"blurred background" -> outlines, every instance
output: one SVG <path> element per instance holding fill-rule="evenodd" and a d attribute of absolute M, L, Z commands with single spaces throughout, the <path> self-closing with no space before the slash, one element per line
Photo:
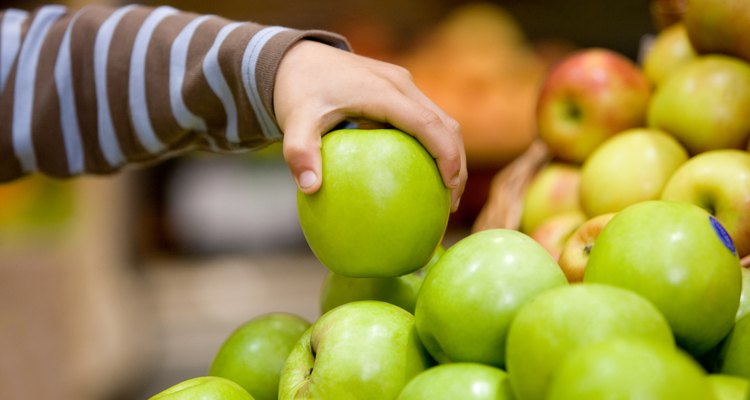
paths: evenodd
<path fill-rule="evenodd" d="M 36 176 L 0 187 L 0 398 L 8 400 L 40 398 L 88 400 L 144 399 L 179 381 L 206 373 L 215 351 L 236 326 L 260 314 L 276 311 L 292 312 L 313 321 L 318 317 L 318 294 L 325 270 L 308 250 L 297 221 L 294 184 L 281 157 L 280 145 L 259 152 L 233 156 L 190 153 L 144 169 L 126 171 L 112 176 L 56 181 Z M 268 24 L 331 30 L 347 36 L 357 53 L 409 67 L 418 85 L 462 124 L 470 175 L 460 210 L 451 216 L 445 246 L 467 235 L 486 198 L 491 178 L 502 168 L 525 151 L 535 137 L 533 111 L 537 88 L 548 67 L 575 48 L 598 46 L 614 49 L 636 60 L 643 36 L 656 31 L 648 0 L 609 1 L 589 0 L 499 0 L 488 2 L 453 0 L 264 0 L 180 1 L 144 1 L 145 6 L 169 5 L 185 10 Z M 3 8 L 15 7 L 30 10 L 48 1 L 0 1 Z M 77 9 L 91 3 L 119 6 L 131 2 L 71 0 L 63 3 Z"/>

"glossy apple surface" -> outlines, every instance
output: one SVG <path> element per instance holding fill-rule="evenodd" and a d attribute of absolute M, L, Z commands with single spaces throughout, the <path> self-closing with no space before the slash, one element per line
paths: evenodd
<path fill-rule="evenodd" d="M 688 154 L 681 144 L 671 136 L 659 130 L 639 128 L 622 132 L 610 138 L 597 148 L 584 163 L 581 172 L 581 203 L 584 211 L 591 217 L 619 211 L 628 206 L 642 201 L 659 199 L 664 186 L 674 171 L 688 159 Z"/>
<path fill-rule="evenodd" d="M 559 258 L 558 263 L 570 283 L 582 281 L 586 265 L 591 251 L 595 245 L 596 239 L 609 221 L 614 217 L 615 213 L 607 213 L 589 219 L 582 223 L 565 242 Z"/>
<path fill-rule="evenodd" d="M 738 59 L 721 55 L 706 55 L 700 57 L 677 71 L 657 88 L 648 109 L 648 126 L 664 130 L 677 138 L 692 155 L 711 150 L 730 148 L 742 149 L 746 146 L 750 130 L 750 65 Z"/>
<path fill-rule="evenodd" d="M 710 374 L 708 378 L 716 395 L 716 400 L 745 400 L 750 393 L 750 381 L 747 379 L 735 376 L 720 374 Z"/>
<path fill-rule="evenodd" d="M 574 163 L 582 163 L 592 151 L 609 137 L 621 131 L 643 125 L 651 92 L 650 85 L 640 69 L 631 60 L 620 54 L 607 49 L 589 48 L 571 54 L 552 69 L 542 85 L 537 106 L 537 121 L 540 138 L 546 142 L 551 152 L 559 159 Z"/>
<path fill-rule="evenodd" d="M 420 338 L 432 356 L 439 362 L 477 362 L 500 367 L 505 364 L 505 345 L 508 328 L 519 307 L 538 294 L 555 287 L 567 284 L 564 275 L 547 251 L 525 234 L 513 230 L 493 229 L 471 234 L 450 247 L 427 275 L 418 296 L 415 313 L 416 325 Z"/>
<path fill-rule="evenodd" d="M 547 400 L 649 399 L 720 400 L 715 396 L 713 388 L 704 370 L 686 353 L 669 345 L 642 339 L 625 339 L 619 338 L 591 345 L 572 354 L 560 366 L 551 382 Z"/>
<path fill-rule="evenodd" d="M 432 361 L 419 340 L 414 325 L 414 317 L 402 308 L 381 301 L 359 301 L 342 305 L 321 316 L 297 343 L 286 361 L 281 377 L 279 400 L 300 399 L 371 399 L 376 400 L 395 399 L 406 384 L 416 375 L 431 366 Z"/>
<path fill-rule="evenodd" d="M 412 379 L 398 396 L 397 400 L 453 400 L 457 399 L 468 400 L 510 400 L 514 399 L 509 383 L 506 372 L 500 369 L 482 364 L 472 363 L 451 363 L 435 366 L 421 373 Z"/>
<path fill-rule="evenodd" d="M 742 377 L 746 379 L 750 379 L 750 349 L 750 315 L 746 315 L 737 321 L 729 334 L 721 344 L 719 353 L 717 373 Z"/>
<path fill-rule="evenodd" d="M 750 268 L 744 267 L 742 269 L 742 291 L 740 299 L 740 303 L 737 314 L 736 320 L 738 320 L 745 315 L 750 313 Z"/>
<path fill-rule="evenodd" d="M 533 178 L 524 196 L 520 225 L 520 230 L 525 233 L 530 234 L 537 230 L 541 223 L 553 216 L 570 212 L 580 211 L 579 189 L 580 177 L 580 168 L 576 165 L 554 162 L 543 167 Z"/>
<path fill-rule="evenodd" d="M 673 74 L 678 69 L 695 59 L 697 55 L 688 37 L 686 29 L 683 23 L 676 23 L 659 32 L 644 55 L 642 67 L 645 75 L 654 86 L 657 86 Z"/>
<path fill-rule="evenodd" d="M 277 399 L 280 373 L 285 361 L 292 349 L 303 333 L 311 324 L 299 316 L 283 313 L 270 313 L 253 319 L 243 324 L 234 331 L 223 343 L 216 354 L 209 370 L 209 375 L 227 378 L 239 384 L 257 400 L 268 400 Z"/>
<path fill-rule="evenodd" d="M 426 264 L 441 241 L 446 228 L 450 210 L 450 194 L 443 182 L 434 159 L 415 138 L 396 130 L 352 130 L 337 130 L 325 135 L 322 140 L 323 184 L 317 193 L 308 196 L 298 191 L 297 202 L 301 226 L 310 248 L 324 266 L 338 274 L 351 277 L 395 277 L 413 272 Z"/>
<path fill-rule="evenodd" d="M 149 400 L 254 400 L 254 398 L 235 382 L 224 378 L 212 376 L 206 376 L 189 379 L 179 383 L 149 398 Z"/>
<path fill-rule="evenodd" d="M 554 372 L 563 360 L 577 349 L 615 337 L 639 337 L 674 346 L 673 335 L 665 318 L 649 301 L 630 291 L 607 285 L 578 283 L 550 290 L 539 295 L 525 304 L 518 312 L 510 327 L 507 343 L 507 369 L 512 386 L 518 398 L 528 400 L 540 400 L 544 399 Z"/>
<path fill-rule="evenodd" d="M 601 232 L 591 252 L 584 276 L 584 281 L 608 284 L 632 290 L 650 300 L 667 318 L 679 344 L 695 356 L 702 355 L 716 345 L 731 329 L 738 308 L 741 289 L 741 274 L 739 261 L 730 238 L 715 218 L 699 207 L 689 203 L 662 201 L 648 201 L 631 206 L 617 213 Z"/>
<path fill-rule="evenodd" d="M 660 198 L 666 200 L 683 201 L 695 204 L 703 208 L 716 217 L 732 238 L 740 258 L 750 254 L 750 152 L 729 149 L 709 151 L 698 155 L 689 160 L 678 169 L 668 181 Z"/>

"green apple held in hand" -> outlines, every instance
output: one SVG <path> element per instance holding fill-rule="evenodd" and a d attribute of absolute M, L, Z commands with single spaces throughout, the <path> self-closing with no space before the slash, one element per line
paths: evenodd
<path fill-rule="evenodd" d="M 649 106 L 648 113 L 648 126 L 664 130 L 677 138 L 692 155 L 711 150 L 727 148 L 744 148 L 750 135 L 750 65 L 738 59 L 720 55 L 706 55 L 698 58 L 678 70 L 658 87 Z"/>
<path fill-rule="evenodd" d="M 676 23 L 662 30 L 656 37 L 644 55 L 643 64 L 643 70 L 645 75 L 654 86 L 657 86 L 663 82 L 682 66 L 694 60 L 697 56 L 688 37 L 684 24 L 680 23 Z"/>
<path fill-rule="evenodd" d="M 235 330 L 224 342 L 215 356 L 209 371 L 209 375 L 227 378 L 239 384 L 257 400 L 276 400 L 278 395 L 279 376 L 285 361 L 295 344 L 310 324 L 306 320 L 294 315 L 283 313 L 272 313 L 260 316 L 245 323 Z"/>
<path fill-rule="evenodd" d="M 573 211 L 571 212 L 555 215 L 544 221 L 537 228 L 537 229 L 529 236 L 544 247 L 557 262 L 559 258 L 565 243 L 578 227 L 586 221 L 586 215 L 581 211 Z"/>
<path fill-rule="evenodd" d="M 691 400 L 718 400 L 707 376 L 698 363 L 680 349 L 649 340 L 628 338 L 618 338 L 591 345 L 571 354 L 560 366 L 551 382 L 547 400 L 649 399 L 654 400 L 670 399 Z"/>
<path fill-rule="evenodd" d="M 412 379 L 401 392 L 397 400 L 513 400 L 514 396 L 510 387 L 506 372 L 500 369 L 482 364 L 474 363 L 452 363 L 435 366 L 421 373 Z"/>
<path fill-rule="evenodd" d="M 322 185 L 318 192 L 309 196 L 298 191 L 297 202 L 302 230 L 311 249 L 324 266 L 338 274 L 351 277 L 395 277 L 413 272 L 426 264 L 441 241 L 446 228 L 450 211 L 450 195 L 442 180 L 435 161 L 416 139 L 405 133 L 395 130 L 363 130 L 351 129 L 331 132 L 323 136 L 321 149 L 323 170 Z"/>
<path fill-rule="evenodd" d="M 661 196 L 665 200 L 683 201 L 695 204 L 703 208 L 716 217 L 732 238 L 740 258 L 750 254 L 750 153 L 740 150 L 716 150 L 703 153 L 692 158 L 678 169 L 668 181 Z"/>
<path fill-rule="evenodd" d="M 750 24 L 750 7 L 746 0 L 690 0 L 684 16 L 684 21 L 692 44 L 700 53 L 724 53 L 733 55 L 750 61 L 750 32 L 747 28 Z"/>
<path fill-rule="evenodd" d="M 570 283 L 583 281 L 583 276 L 590 253 L 594 246 L 596 239 L 609 221 L 614 217 L 615 213 L 607 213 L 589 219 L 579 226 L 567 240 L 564 245 L 559 258 L 558 263 Z"/>
<path fill-rule="evenodd" d="M 576 163 L 582 163 L 592 151 L 612 135 L 627 129 L 643 125 L 651 92 L 650 85 L 640 69 L 630 60 L 621 54 L 605 49 L 592 48 L 582 50 L 569 56 L 551 70 L 542 86 L 537 106 L 537 124 L 540 137 L 548 146 L 551 152 L 561 160 Z"/>
<path fill-rule="evenodd" d="M 688 153 L 674 138 L 659 130 L 638 128 L 625 131 L 607 140 L 593 152 L 583 165 L 581 175 L 581 203 L 588 216 L 595 216 L 618 211 L 628 206 L 642 201 L 659 199 L 664 186 L 675 170 L 688 160 Z"/>
<path fill-rule="evenodd" d="M 194 378 L 181 382 L 149 398 L 149 400 L 254 400 L 254 398 L 235 382 L 221 377 L 208 376 Z"/>
<path fill-rule="evenodd" d="M 577 166 L 554 162 L 543 167 L 533 178 L 524 196 L 520 226 L 521 231 L 528 234 L 533 233 L 543 221 L 547 220 L 552 216 L 580 210 L 579 192 L 580 174 L 580 168 Z"/>
<path fill-rule="evenodd" d="M 281 377 L 278 400 L 305 399 L 336 400 L 340 399 L 381 400 L 395 399 L 409 380 L 430 366 L 432 361 L 419 340 L 414 325 L 414 317 L 402 308 L 381 301 L 359 301 L 342 305 L 323 315 L 300 339 L 286 361 Z"/>
<path fill-rule="evenodd" d="M 354 301 L 367 300 L 380 300 L 396 305 L 413 314 L 415 307 L 417 295 L 427 272 L 437 261 L 445 251 L 444 247 L 440 245 L 426 266 L 412 273 L 398 277 L 386 278 L 352 278 L 343 276 L 330 271 L 326 274 L 320 295 L 320 306 L 322 314 L 340 305 Z"/>
<path fill-rule="evenodd" d="M 591 252 L 584 276 L 584 281 L 608 284 L 628 289 L 640 294 L 655 304 L 668 320 L 679 344 L 695 356 L 700 356 L 714 347 L 731 329 L 738 309 L 741 287 L 741 275 L 739 261 L 731 240 L 718 221 L 704 210 L 690 203 L 663 201 L 647 201 L 629 207 L 617 213 L 601 232 Z"/>
<path fill-rule="evenodd" d="M 607 285 L 578 283 L 551 290 L 541 294 L 525 304 L 518 312 L 510 327 L 507 344 L 507 369 L 512 387 L 520 400 L 544 400 L 554 372 L 566 357 L 578 349 L 616 337 L 637 337 L 655 341 L 664 345 L 674 345 L 673 335 L 665 318 L 649 301 L 630 291 Z"/>
<path fill-rule="evenodd" d="M 712 374 L 707 377 L 713 388 L 717 400 L 746 400 L 747 396 L 750 395 L 750 381 L 744 378 L 729 375 L 719 374 Z"/>
<path fill-rule="evenodd" d="M 717 362 L 717 372 L 719 373 L 742 377 L 746 379 L 750 379 L 750 342 L 750 315 L 745 315 L 737 321 L 728 336 L 722 342 L 720 346 Z"/>
<path fill-rule="evenodd" d="M 564 276 L 555 262 L 545 249 L 528 236 L 513 230 L 493 229 L 473 233 L 451 246 L 434 266 L 425 279 L 417 299 L 415 314 L 417 330 L 422 341 L 432 356 L 439 362 L 476 362 L 502 367 L 505 361 L 505 345 L 508 327 L 517 311 L 524 303 L 538 294 L 549 289 L 567 284 Z"/>

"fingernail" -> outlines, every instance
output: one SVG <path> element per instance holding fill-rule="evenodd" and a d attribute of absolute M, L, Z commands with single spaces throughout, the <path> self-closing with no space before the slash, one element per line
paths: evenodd
<path fill-rule="evenodd" d="M 316 183 L 317 179 L 317 175 L 312 171 L 305 171 L 299 175 L 298 182 L 299 186 L 303 189 L 308 188 L 312 186 Z"/>
<path fill-rule="evenodd" d="M 450 183 L 451 187 L 456 187 L 459 185 L 460 181 L 460 177 L 457 173 L 451 180 Z"/>

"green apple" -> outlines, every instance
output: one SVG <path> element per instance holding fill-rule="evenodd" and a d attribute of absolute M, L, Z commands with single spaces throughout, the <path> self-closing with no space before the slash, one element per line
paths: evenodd
<path fill-rule="evenodd" d="M 642 337 L 668 345 L 674 345 L 673 335 L 665 318 L 650 302 L 633 292 L 607 285 L 577 283 L 542 293 L 524 305 L 518 312 L 510 327 L 507 343 L 507 369 L 514 392 L 520 399 L 529 400 L 544 399 L 554 372 L 563 360 L 575 350 L 615 337 Z"/>
<path fill-rule="evenodd" d="M 697 55 L 691 44 L 685 27 L 683 23 L 676 23 L 659 32 L 644 54 L 642 68 L 645 75 L 654 86 L 657 86 L 668 78 L 678 69 L 682 66 L 696 59 Z"/>
<path fill-rule="evenodd" d="M 615 213 L 607 213 L 589 219 L 583 222 L 571 235 L 564 244 L 558 260 L 559 265 L 569 282 L 578 282 L 582 281 L 586 265 L 591 251 L 597 238 L 606 224 L 614 217 Z"/>
<path fill-rule="evenodd" d="M 688 153 L 676 139 L 660 130 L 641 128 L 636 128 L 622 132 L 608 139 L 594 151 L 584 163 L 581 172 L 581 203 L 584 211 L 591 217 L 619 211 L 628 206 L 642 201 L 659 199 L 664 186 L 674 171 L 688 159 Z"/>
<path fill-rule="evenodd" d="M 704 210 L 690 203 L 656 200 L 636 204 L 617 213 L 601 232 L 591 252 L 584 276 L 584 282 L 595 282 L 609 284 L 631 290 L 650 300 L 667 318 L 679 344 L 695 356 L 704 354 L 716 345 L 731 329 L 738 308 L 741 289 L 741 275 L 739 261 L 730 238 L 716 219 Z"/>
<path fill-rule="evenodd" d="M 356 278 L 346 277 L 328 270 L 320 294 L 320 307 L 322 314 L 340 305 L 354 301 L 367 300 L 378 300 L 387 302 L 398 306 L 413 314 L 415 307 L 417 295 L 420 289 L 426 273 L 445 251 L 444 247 L 440 245 L 426 266 L 412 273 L 397 277 L 385 278 Z"/>
<path fill-rule="evenodd" d="M 556 215 L 580 210 L 579 192 L 580 170 L 579 166 L 557 162 L 553 162 L 543 167 L 533 178 L 524 194 L 520 226 L 520 230 L 525 233 L 530 234 L 534 232 L 542 222 Z"/>
<path fill-rule="evenodd" d="M 736 246 L 739 257 L 750 254 L 750 153 L 740 150 L 725 149 L 709 151 L 693 157 L 679 168 L 668 181 L 661 196 L 665 200 L 686 201 L 700 206 L 716 217 L 729 234 Z"/>
<path fill-rule="evenodd" d="M 724 339 L 719 348 L 716 371 L 719 373 L 742 377 L 750 380 L 750 340 L 750 315 L 745 315 L 737 321 L 728 336 Z"/>
<path fill-rule="evenodd" d="M 477 362 L 500 367 L 505 364 L 505 345 L 508 327 L 519 307 L 539 293 L 567 283 L 563 274 L 555 262 L 543 247 L 526 235 L 517 231 L 502 229 L 492 229 L 474 233 L 462 239 L 449 248 L 427 275 L 418 296 L 415 313 L 416 325 L 420 338 L 432 356 L 441 363 L 452 362 Z"/>
<path fill-rule="evenodd" d="M 228 379 L 214 376 L 206 376 L 193 378 L 179 383 L 149 398 L 149 400 L 254 400 L 254 398 L 238 384 Z"/>
<path fill-rule="evenodd" d="M 651 92 L 650 85 L 638 66 L 621 54 L 610 50 L 598 48 L 588 48 L 569 55 L 551 70 L 542 85 L 537 105 L 537 125 L 540 138 L 547 144 L 552 154 L 561 160 L 576 163 L 582 163 L 592 151 L 612 135 L 627 129 L 643 125 Z"/>
<path fill-rule="evenodd" d="M 279 389 L 279 400 L 302 399 L 321 399 L 334 400 L 343 399 L 380 400 L 395 399 L 406 384 L 416 375 L 431 366 L 433 362 L 419 340 L 412 315 L 400 307 L 380 301 L 358 301 L 339 306 L 320 317 L 299 340 L 287 359 L 282 372 Z"/>
<path fill-rule="evenodd" d="M 740 299 L 740 303 L 736 317 L 736 321 L 737 320 L 750 313 L 750 268 L 744 267 L 742 269 L 742 290 Z"/>
<path fill-rule="evenodd" d="M 694 47 L 701 53 L 724 53 L 733 55 L 750 61 L 750 32 L 746 29 L 750 24 L 750 8 L 745 0 L 690 0 L 684 18 L 690 40 Z"/>
<path fill-rule="evenodd" d="M 738 59 L 721 55 L 705 55 L 698 58 L 678 70 L 657 88 L 648 109 L 648 126 L 664 130 L 676 137 L 692 155 L 711 150 L 726 148 L 744 148 L 750 135 L 750 65 Z"/>
<path fill-rule="evenodd" d="M 578 227 L 586 221 L 587 217 L 582 211 L 578 210 L 556 215 L 549 218 L 541 223 L 529 236 L 543 246 L 557 262 L 558 260 L 566 241 L 575 232 Z"/>
<path fill-rule="evenodd" d="M 301 227 L 310 248 L 324 266 L 341 275 L 352 277 L 395 277 L 413 272 L 426 264 L 442 240 L 450 212 L 450 194 L 444 184 L 434 159 L 414 137 L 400 131 L 390 129 L 374 130 L 347 129 L 330 132 L 323 137 L 321 150 L 323 170 L 322 186 L 315 194 L 307 195 L 298 190 L 297 202 Z"/>
<path fill-rule="evenodd" d="M 718 400 L 745 400 L 750 393 L 750 383 L 747 379 L 735 376 L 720 374 L 710 374 L 708 378 L 712 386 Z"/>
<path fill-rule="evenodd" d="M 280 373 L 285 361 L 292 349 L 303 333 L 311 324 L 299 316 L 277 312 L 263 315 L 246 322 L 239 327 L 225 340 L 215 356 L 209 370 L 209 376 L 217 376 L 229 379 L 237 383 L 258 400 L 268 400 L 277 399 Z"/>
<path fill-rule="evenodd" d="M 629 399 L 656 400 L 670 399 L 691 400 L 720 400 L 715 396 L 713 387 L 702 367 L 686 353 L 679 349 L 650 340 L 629 338 L 617 338 L 591 345 L 573 353 L 562 363 L 554 375 L 548 393 L 547 400 L 571 400 Z"/>
<path fill-rule="evenodd" d="M 451 363 L 435 366 L 421 373 L 412 379 L 404 388 L 397 399 L 402 400 L 453 400 L 457 399 L 466 400 L 514 400 L 506 372 L 500 369 L 482 364 L 474 363 Z"/>

